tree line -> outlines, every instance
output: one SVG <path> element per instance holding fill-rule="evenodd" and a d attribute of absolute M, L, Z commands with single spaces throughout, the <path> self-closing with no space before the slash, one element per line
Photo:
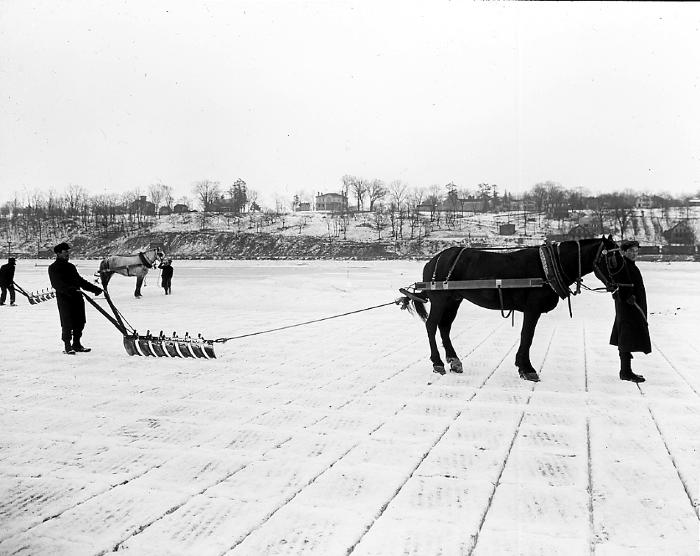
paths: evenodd
<path fill-rule="evenodd" d="M 423 187 L 410 187 L 401 180 L 385 181 L 346 174 L 340 180 L 338 193 L 347 201 L 337 213 L 336 234 L 343 237 L 350 213 L 369 212 L 380 240 L 383 232 L 393 239 L 403 239 L 405 229 L 409 238 L 420 237 L 422 229 L 426 233 L 426 213 L 431 227 L 452 226 L 458 217 L 467 213 L 513 211 L 535 212 L 548 218 L 560 218 L 570 210 L 589 210 L 601 223 L 612 218 L 620 229 L 625 229 L 635 210 L 639 209 L 640 193 L 630 189 L 593 195 L 581 188 L 567 188 L 554 181 L 537 183 L 517 197 L 493 184 L 481 183 L 472 188 L 461 187 L 453 183 Z M 212 180 L 201 180 L 191 185 L 192 197 L 176 197 L 172 186 L 159 183 L 121 193 L 90 194 L 81 186 L 70 184 L 62 194 L 54 190 L 25 192 L 0 205 L 0 218 L 6 233 L 19 231 L 26 238 L 34 237 L 41 243 L 42 238 L 68 234 L 76 227 L 101 229 L 105 232 L 124 233 L 138 228 L 163 212 L 169 215 L 178 204 L 188 209 L 201 209 L 202 227 L 206 227 L 207 214 L 218 214 L 238 217 L 246 213 L 261 212 L 268 216 L 281 215 L 299 208 L 301 201 L 308 201 L 313 207 L 314 193 L 300 191 L 285 203 L 278 197 L 275 208 L 263 211 L 258 202 L 258 194 L 239 177 L 227 186 Z M 677 197 L 662 193 L 646 196 L 645 202 L 656 208 L 687 206 L 690 195 Z"/>

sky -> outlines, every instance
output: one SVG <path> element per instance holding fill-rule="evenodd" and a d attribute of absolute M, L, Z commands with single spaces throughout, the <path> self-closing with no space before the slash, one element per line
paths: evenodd
<path fill-rule="evenodd" d="M 496 184 L 499 191 L 520 192 L 546 180 L 594 192 L 631 188 L 643 192 L 694 193 L 700 191 L 700 6 L 696 3 L 556 3 L 371 1 L 125 1 L 0 0 L 0 202 L 27 191 L 65 191 L 69 185 L 80 185 L 93 195 L 146 189 L 155 182 L 171 185 L 178 197 L 192 194 L 192 184 L 205 179 L 220 181 L 224 189 L 241 177 L 265 204 L 297 194 L 338 191 L 344 174 L 420 187 L 452 183 L 469 190 L 481 183 Z"/>

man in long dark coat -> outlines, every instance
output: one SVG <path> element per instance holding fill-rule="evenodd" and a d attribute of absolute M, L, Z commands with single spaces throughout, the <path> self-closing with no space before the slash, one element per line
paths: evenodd
<path fill-rule="evenodd" d="M 15 290 L 13 285 L 15 269 L 15 258 L 10 257 L 7 264 L 0 266 L 0 305 L 4 305 L 5 303 L 8 291 L 9 291 L 10 305 L 15 306 Z"/>
<path fill-rule="evenodd" d="M 101 294 L 103 290 L 99 287 L 89 282 L 80 276 L 75 266 L 68 261 L 71 247 L 66 243 L 60 243 L 53 248 L 57 256 L 55 261 L 49 266 L 48 271 L 51 284 L 55 290 L 62 331 L 62 339 L 64 343 L 64 354 L 73 355 L 77 352 L 88 352 L 92 349 L 83 346 L 80 341 L 86 321 L 83 295 L 80 290 L 87 290 L 97 295 Z"/>
<path fill-rule="evenodd" d="M 637 241 L 626 240 L 621 242 L 620 249 L 625 261 L 624 270 L 616 277 L 620 283 L 633 284 L 629 286 L 620 286 L 618 290 L 613 296 L 615 300 L 615 320 L 610 339 L 610 344 L 618 347 L 621 366 L 619 374 L 620 379 L 637 383 L 645 381 L 644 377 L 633 372 L 631 366 L 632 352 L 641 352 L 647 354 L 651 352 L 651 344 L 647 321 L 647 305 L 646 294 L 642 276 L 635 262 L 639 246 Z"/>

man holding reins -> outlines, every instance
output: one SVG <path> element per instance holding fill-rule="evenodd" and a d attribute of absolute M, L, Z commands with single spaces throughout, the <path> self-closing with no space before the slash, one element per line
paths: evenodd
<path fill-rule="evenodd" d="M 619 373 L 620 379 L 638 383 L 644 382 L 645 378 L 641 375 L 634 373 L 631 368 L 632 352 L 641 352 L 647 354 L 651 352 L 651 344 L 647 321 L 647 305 L 646 294 L 642 276 L 635 262 L 639 249 L 639 242 L 632 240 L 623 240 L 620 245 L 620 250 L 624 260 L 624 272 L 619 276 L 619 280 L 623 283 L 613 295 L 615 302 L 615 319 L 610 338 L 610 344 L 618 347 L 621 366 Z"/>

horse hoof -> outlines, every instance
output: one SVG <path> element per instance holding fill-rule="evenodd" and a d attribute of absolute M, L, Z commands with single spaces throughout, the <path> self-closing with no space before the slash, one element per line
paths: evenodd
<path fill-rule="evenodd" d="M 448 358 L 447 361 L 450 366 L 450 371 L 454 373 L 462 373 L 463 371 L 463 366 L 461 361 L 457 358 Z"/>
<path fill-rule="evenodd" d="M 442 375 L 446 374 L 446 371 L 444 366 L 442 365 L 433 365 L 433 373 L 439 374 Z"/>
<path fill-rule="evenodd" d="M 534 382 L 539 382 L 540 380 L 539 376 L 536 371 L 527 369 L 518 369 L 519 375 L 522 379 Z"/>

